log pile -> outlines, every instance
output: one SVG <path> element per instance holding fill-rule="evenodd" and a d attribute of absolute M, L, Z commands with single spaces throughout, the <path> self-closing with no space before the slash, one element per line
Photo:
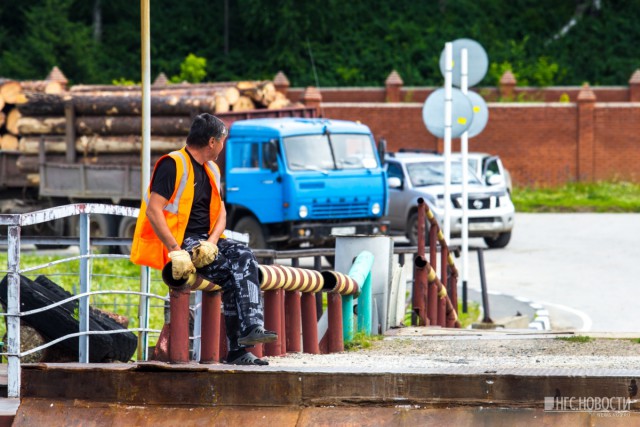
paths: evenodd
<path fill-rule="evenodd" d="M 64 84 L 54 81 L 28 81 L 0 80 L 0 150 L 19 151 L 18 168 L 26 173 L 37 174 L 39 143 L 43 140 L 47 159 L 60 158 L 60 154 L 75 152 L 71 157 L 78 163 L 122 164 L 123 160 L 136 163 L 141 148 L 142 106 L 140 86 L 90 85 L 76 85 L 67 90 Z M 196 84 L 153 84 L 151 91 L 151 151 L 154 158 L 163 153 L 179 148 L 183 145 L 193 117 L 203 112 L 215 114 L 286 108 L 294 106 L 284 95 L 277 91 L 272 81 L 246 81 Z M 37 185 L 37 177 L 33 177 L 31 184 Z"/>

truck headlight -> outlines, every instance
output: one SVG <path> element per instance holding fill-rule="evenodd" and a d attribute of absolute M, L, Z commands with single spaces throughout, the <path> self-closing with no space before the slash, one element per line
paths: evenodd
<path fill-rule="evenodd" d="M 381 207 L 379 203 L 375 202 L 377 203 L 373 203 L 371 210 L 374 215 L 378 215 L 381 211 Z"/>
<path fill-rule="evenodd" d="M 301 205 L 299 208 L 299 214 L 300 218 L 306 218 L 308 215 L 308 209 L 305 205 Z"/>

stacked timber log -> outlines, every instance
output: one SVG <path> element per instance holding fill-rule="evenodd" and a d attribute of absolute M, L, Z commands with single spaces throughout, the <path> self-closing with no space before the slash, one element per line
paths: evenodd
<path fill-rule="evenodd" d="M 2 150 L 17 150 L 19 154 L 16 163 L 21 171 L 29 174 L 31 185 L 37 185 L 40 145 L 42 141 L 47 161 L 61 161 L 89 164 L 139 164 L 141 146 L 142 110 L 141 90 L 139 86 L 93 85 L 78 85 L 66 90 L 47 89 L 45 82 L 26 82 L 6 81 L 0 88 L 5 88 L 0 99 L 6 104 L 3 110 L 3 143 Z M 152 161 L 160 155 L 183 146 L 193 117 L 203 112 L 220 113 L 286 108 L 293 105 L 285 96 L 275 90 L 274 82 L 268 81 L 253 82 L 230 82 L 199 84 L 175 84 L 169 85 L 153 84 L 151 92 L 151 144 Z M 6 144 L 4 135 L 8 135 Z"/>

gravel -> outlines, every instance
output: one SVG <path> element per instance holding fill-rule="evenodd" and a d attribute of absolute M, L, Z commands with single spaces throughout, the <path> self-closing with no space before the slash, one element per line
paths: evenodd
<path fill-rule="evenodd" d="M 299 353 L 290 353 L 285 356 L 269 357 L 270 366 L 286 368 L 299 368 L 324 370 L 337 368 L 351 370 L 371 371 L 422 370 L 426 369 L 469 368 L 492 370 L 543 369 L 555 368 L 598 370 L 632 370 L 637 372 L 640 368 L 640 343 L 635 339 L 621 339 L 599 338 L 586 342 L 575 342 L 563 340 L 556 337 L 535 338 L 525 337 L 512 337 L 495 334 L 472 336 L 397 336 L 371 341 L 371 348 L 320 355 L 314 355 Z"/>

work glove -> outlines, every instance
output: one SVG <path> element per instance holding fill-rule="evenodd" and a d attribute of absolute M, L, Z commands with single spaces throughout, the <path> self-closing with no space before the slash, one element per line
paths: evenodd
<path fill-rule="evenodd" d="M 177 250 L 175 251 L 171 251 L 168 255 L 172 262 L 172 275 L 174 279 L 187 279 L 189 275 L 196 272 L 196 269 L 193 263 L 189 254 L 186 250 Z"/>
<path fill-rule="evenodd" d="M 196 268 L 201 268 L 213 262 L 216 258 L 218 254 L 218 249 L 217 245 L 209 241 L 203 241 L 198 242 L 200 243 L 194 247 L 192 251 L 192 261 Z"/>

